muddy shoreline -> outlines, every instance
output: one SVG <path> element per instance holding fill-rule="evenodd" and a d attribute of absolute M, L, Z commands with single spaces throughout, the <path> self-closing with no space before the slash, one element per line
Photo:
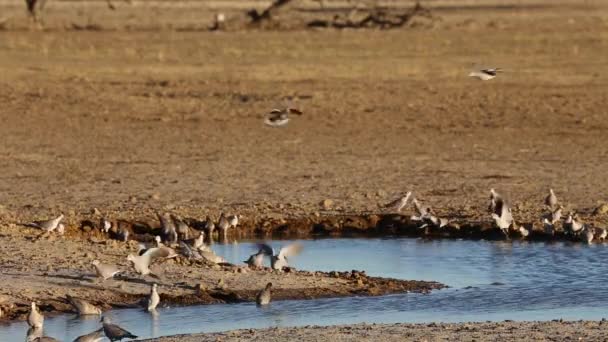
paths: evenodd
<path fill-rule="evenodd" d="M 221 341 L 225 340 L 234 341 L 318 341 L 331 339 L 333 341 L 402 341 L 406 340 L 421 341 L 494 341 L 500 340 L 517 341 L 604 341 L 608 325 L 604 320 L 598 321 L 569 321 L 555 320 L 548 322 L 516 322 L 512 321 L 492 322 L 444 323 L 412 324 L 403 323 L 393 324 L 363 324 L 328 326 L 285 327 L 265 329 L 243 329 L 217 333 L 201 334 L 179 335 L 143 340 L 158 342 L 184 342 Z"/>
<path fill-rule="evenodd" d="M 190 305 L 253 302 L 258 291 L 270 280 L 275 286 L 273 300 L 304 299 L 353 296 L 375 296 L 407 292 L 426 293 L 446 286 L 437 282 L 401 280 L 368 276 L 365 272 L 318 272 L 300 271 L 290 268 L 282 272 L 274 271 L 269 268 L 254 271 L 243 264 L 235 265 L 227 264 L 217 265 L 201 260 L 193 260 L 180 256 L 174 259 L 162 260 L 151 265 L 154 272 L 160 274 L 160 279 L 137 275 L 126 260 L 126 254 L 137 252 L 138 242 L 132 239 L 126 242 L 115 240 L 97 231 L 85 232 L 79 228 L 68 226 L 64 235 L 52 234 L 42 234 L 38 229 L 12 225 L 0 225 L 0 234 L 6 243 L 1 246 L 3 275 L 0 279 L 0 307 L 3 321 L 25 320 L 31 300 L 37 302 L 44 315 L 74 312 L 64 298 L 68 294 L 88 300 L 104 309 L 142 307 L 152 283 L 158 283 L 162 305 Z M 124 273 L 103 282 L 95 278 L 91 263 L 95 258 L 104 263 L 117 265 Z"/>

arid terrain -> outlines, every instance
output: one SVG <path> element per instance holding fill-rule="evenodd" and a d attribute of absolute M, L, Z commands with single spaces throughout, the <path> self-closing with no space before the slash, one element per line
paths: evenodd
<path fill-rule="evenodd" d="M 328 18 L 352 5 L 329 1 L 323 11 L 316 2 L 300 2 L 283 9 L 274 20 L 290 24 L 275 29 L 230 25 L 226 32 L 208 32 L 215 13 L 226 13 L 229 23 L 246 21 L 244 12 L 251 8 L 263 9 L 267 2 L 172 2 L 154 1 L 115 2 L 116 10 L 109 10 L 105 2 L 48 1 L 43 28 L 30 22 L 20 0 L 1 0 L 0 5 L 0 270 L 1 307 L 12 319 L 24 316 L 28 300 L 42 301 L 42 311 L 66 311 L 59 301 L 67 285 L 75 293 L 115 307 L 121 302 L 135 303 L 148 292 L 148 283 L 131 275 L 100 285 L 88 280 L 94 258 L 127 267 L 126 254 L 136 250 L 136 242 L 123 243 L 81 235 L 81 220 L 105 218 L 151 221 L 157 211 L 173 212 L 197 221 L 224 212 L 244 214 L 243 225 L 252 229 L 269 220 L 277 226 L 291 220 L 348 215 L 369 215 L 408 190 L 443 216 L 461 220 L 490 221 L 486 211 L 489 188 L 495 188 L 513 200 L 515 220 L 537 223 L 548 188 L 553 188 L 567 210 L 578 210 L 584 221 L 606 226 L 608 210 L 593 211 L 606 202 L 608 146 L 605 142 L 608 129 L 608 4 L 601 1 L 422 1 L 434 17 L 417 19 L 399 29 L 309 29 L 299 24 L 317 16 Z M 409 290 L 426 290 L 435 285 L 372 279 L 374 290 L 347 275 L 291 274 L 286 277 L 258 270 L 242 275 L 238 268 L 206 267 L 188 274 L 182 271 L 198 265 L 161 263 L 170 290 L 164 294 L 186 304 L 251 299 L 262 283 L 272 278 L 285 290 L 284 298 L 390 293 Z M 37 238 L 39 232 L 19 224 L 60 214 L 66 214 L 67 232 L 64 237 Z M 278 129 L 262 123 L 270 109 L 283 105 L 289 97 L 304 113 Z M 474 65 L 501 67 L 505 71 L 487 83 L 466 76 Z M 385 2 L 386 6 L 409 8 L 413 3 Z M 232 291 L 214 288 L 221 278 Z"/>

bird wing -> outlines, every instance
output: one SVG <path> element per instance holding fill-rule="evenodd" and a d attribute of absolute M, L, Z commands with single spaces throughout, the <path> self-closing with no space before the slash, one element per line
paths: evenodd
<path fill-rule="evenodd" d="M 274 249 L 270 246 L 267 244 L 258 244 L 257 247 L 259 251 L 268 256 L 273 256 L 274 254 Z"/>
<path fill-rule="evenodd" d="M 115 338 L 117 337 L 126 336 L 133 336 L 131 333 L 117 325 L 113 324 L 104 324 L 104 329 L 106 332 L 106 336 L 110 337 L 111 336 Z"/>
<path fill-rule="evenodd" d="M 171 248 L 163 246 L 164 247 L 156 247 L 148 249 L 145 253 L 141 255 L 147 257 L 152 261 L 157 258 L 172 258 L 178 256 L 176 252 Z"/>
<path fill-rule="evenodd" d="M 303 248 L 301 244 L 297 243 L 295 243 L 284 247 L 279 251 L 278 258 L 280 259 L 297 255 L 301 252 Z"/>

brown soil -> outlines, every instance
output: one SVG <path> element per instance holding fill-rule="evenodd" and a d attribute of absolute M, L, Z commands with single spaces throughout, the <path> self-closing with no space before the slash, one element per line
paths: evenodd
<path fill-rule="evenodd" d="M 419 324 L 359 324 L 346 326 L 283 328 L 239 330 L 208 334 L 181 335 L 151 339 L 145 341 L 172 342 L 235 341 L 333 341 L 424 341 L 604 341 L 608 328 L 608 324 L 603 321 L 588 321 L 566 322 L 559 321 L 547 322 L 515 322 L 509 321 L 494 323 L 471 323 L 451 324 L 441 323 Z"/>
<path fill-rule="evenodd" d="M 41 300 L 44 310 L 64 310 L 58 300 L 66 291 L 102 304 L 134 303 L 147 291 L 147 284 L 132 276 L 100 285 L 79 277 L 91 272 L 89 261 L 95 258 L 127 266 L 125 255 L 136 246 L 83 235 L 79 228 L 82 220 L 100 218 L 90 213 L 94 207 L 110 219 L 151 220 L 155 211 L 170 211 L 198 221 L 222 211 L 245 214 L 245 230 L 330 231 L 336 221 L 352 217 L 354 227 L 370 228 L 390 217 L 377 216 L 380 206 L 408 190 L 445 217 L 456 218 L 460 227 L 489 221 L 486 213 L 488 189 L 494 187 L 512 199 L 516 221 L 537 223 L 546 189 L 553 187 L 567 208 L 580 210 L 585 221 L 605 225 L 607 213 L 592 215 L 593 209 L 604 203 L 608 154 L 606 111 L 608 15 L 603 1 L 536 1 L 537 6 L 504 5 L 486 1 L 470 7 L 437 2 L 429 5 L 442 20 L 389 31 L 363 30 L 355 31 L 320 30 L 200 32 L 217 10 L 193 1 L 192 6 L 142 4 L 132 7 L 118 2 L 119 11 L 100 10 L 106 3 L 50 2 L 45 22 L 47 31 L 30 30 L 21 2 L 2 2 L 0 84 L 0 231 L 2 241 L 0 289 L 11 318 L 22 313 L 27 300 Z M 299 279 L 305 279 L 310 296 L 346 295 L 358 289 L 351 278 L 253 272 L 244 277 L 232 270 L 204 269 L 204 279 L 196 267 L 168 262 L 157 266 L 163 274 L 164 296 L 184 297 L 183 302 L 247 299 L 268 280 L 277 281 L 288 299 L 303 288 Z M 37 232 L 16 224 L 52 216 L 64 212 L 69 228 L 65 238 L 35 239 Z M 264 114 L 291 95 L 305 114 L 278 130 L 263 125 Z M 487 83 L 465 77 L 472 62 L 503 67 L 506 71 Z M 201 300 L 193 294 L 199 282 L 211 289 L 222 276 L 235 297 L 206 291 Z M 241 13 L 262 3 L 227 3 L 229 13 Z M 397 282 L 377 294 L 409 289 L 409 283 Z M 281 14 L 287 19 L 301 10 Z M 332 205 L 319 204 L 329 198 Z"/>

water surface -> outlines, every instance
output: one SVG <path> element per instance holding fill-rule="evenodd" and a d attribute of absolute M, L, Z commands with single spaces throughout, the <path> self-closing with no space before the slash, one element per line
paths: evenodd
<path fill-rule="evenodd" d="M 499 320 L 600 319 L 605 317 L 605 309 L 608 305 L 608 288 L 603 284 L 607 278 L 603 263 L 608 257 L 608 246 L 575 244 L 564 242 L 551 243 L 499 242 L 392 238 L 388 239 L 329 239 L 300 241 L 304 246 L 303 254 L 290 260 L 295 268 L 311 270 L 364 270 L 370 275 L 405 279 L 434 280 L 449 285 L 450 289 L 435 291 L 430 294 L 406 294 L 377 297 L 365 297 L 273 302 L 268 308 L 259 308 L 251 303 L 161 308 L 157 316 L 136 309 L 116 310 L 107 313 L 120 325 L 143 338 L 175 334 L 277 326 L 344 324 L 366 322 L 450 322 Z M 72 314 L 45 319 L 45 334 L 68 342 L 99 327 L 98 318 L 84 320 Z M 248 257 L 256 245 L 252 242 L 235 244 L 215 244 L 213 248 L 231 262 L 240 262 Z M 27 328 L 24 322 L 0 326 L 0 341 L 18 341 L 24 339 Z M 279 247 L 291 241 L 272 241 L 271 245 Z"/>

